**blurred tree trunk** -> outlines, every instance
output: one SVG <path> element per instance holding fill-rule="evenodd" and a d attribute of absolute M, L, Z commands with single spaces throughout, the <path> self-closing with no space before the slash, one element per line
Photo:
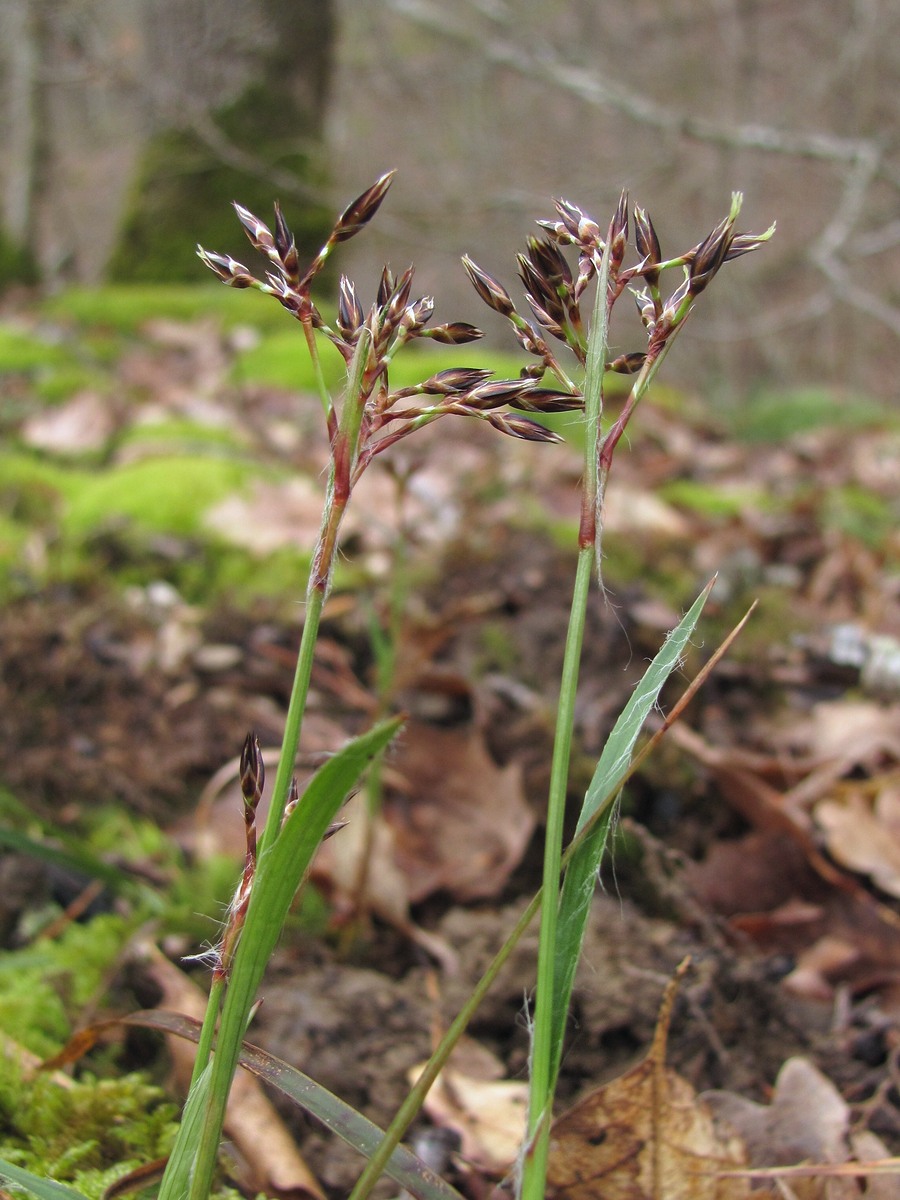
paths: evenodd
<path fill-rule="evenodd" d="M 2 244 L 30 253 L 45 283 L 96 281 L 113 263 L 120 278 L 199 278 L 192 249 L 198 240 L 217 243 L 228 200 L 280 196 L 290 206 L 299 231 L 316 237 L 325 175 L 322 130 L 335 33 L 332 0 L 249 0 L 239 5 L 223 0 L 2 0 L 0 7 L 0 139 L 8 149 L 0 162 L 0 283 L 17 272 L 4 268 Z"/>

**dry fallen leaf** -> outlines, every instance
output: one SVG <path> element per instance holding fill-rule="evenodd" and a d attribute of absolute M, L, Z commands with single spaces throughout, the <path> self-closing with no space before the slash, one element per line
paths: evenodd
<path fill-rule="evenodd" d="M 414 904 L 440 890 L 463 902 L 497 896 L 522 858 L 534 828 L 534 819 L 523 791 L 520 765 L 514 764 L 500 768 L 490 756 L 478 727 L 468 724 L 446 728 L 412 719 L 403 729 L 391 765 L 402 782 L 385 807 L 385 816 L 395 831 L 397 860 L 408 881 L 410 899 Z"/>
<path fill-rule="evenodd" d="M 747 1179 L 718 1177 L 715 1172 L 744 1165 L 745 1159 L 739 1138 L 718 1136 L 709 1108 L 700 1101 L 691 1085 L 665 1064 L 668 1028 L 678 977 L 667 988 L 650 1053 L 636 1068 L 587 1096 L 555 1122 L 551 1134 L 547 1200 L 743 1200 L 768 1198 L 774 1193 L 753 1191 Z"/>
<path fill-rule="evenodd" d="M 505 1175 L 518 1152 L 526 1131 L 528 1084 L 523 1081 L 511 1081 L 500 1078 L 503 1072 L 502 1064 L 482 1046 L 464 1038 L 428 1093 L 424 1108 L 436 1125 L 454 1130 L 460 1137 L 461 1155 L 467 1163 L 491 1175 Z M 410 1084 L 414 1084 L 423 1070 L 420 1064 L 408 1073 Z"/>
<path fill-rule="evenodd" d="M 870 877 L 877 887 L 892 896 L 900 898 L 900 788 L 896 784 L 881 787 L 872 804 L 861 790 L 852 790 L 841 799 L 825 799 L 815 807 L 814 818 L 824 833 L 828 849 L 833 858 L 847 868 Z"/>
<path fill-rule="evenodd" d="M 863 1191 L 857 1178 L 849 1177 L 857 1159 L 859 1175 L 865 1175 L 866 1160 L 883 1160 L 888 1153 L 874 1134 L 849 1136 L 849 1109 L 833 1084 L 808 1060 L 796 1057 L 786 1061 L 777 1077 L 771 1104 L 762 1105 L 725 1091 L 707 1092 L 702 1098 L 710 1105 L 719 1124 L 738 1134 L 744 1140 L 751 1165 L 767 1169 L 767 1176 L 789 1180 L 790 1194 L 798 1200 L 857 1200 L 860 1196 L 896 1195 L 896 1182 L 873 1175 Z M 806 1164 L 780 1173 L 772 1164 L 783 1166 L 796 1163 Z M 880 1188 L 878 1184 L 889 1186 L 895 1190 Z"/>

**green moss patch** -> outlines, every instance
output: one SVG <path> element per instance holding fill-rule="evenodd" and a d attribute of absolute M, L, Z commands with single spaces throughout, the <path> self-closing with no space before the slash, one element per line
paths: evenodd
<path fill-rule="evenodd" d="M 879 425 L 889 417 L 886 407 L 873 398 L 840 394 L 825 388 L 809 387 L 782 391 L 760 391 L 726 415 L 730 434 L 749 442 L 773 443 L 823 427 L 861 429 Z"/>
<path fill-rule="evenodd" d="M 75 536 L 84 536 L 118 518 L 125 519 L 144 531 L 188 535 L 197 532 L 204 511 L 231 492 L 243 486 L 252 470 L 247 465 L 230 459 L 171 455 L 167 457 L 154 458 L 117 467 L 100 475 L 85 478 L 76 493 L 71 492 L 63 521 L 64 531 Z"/>

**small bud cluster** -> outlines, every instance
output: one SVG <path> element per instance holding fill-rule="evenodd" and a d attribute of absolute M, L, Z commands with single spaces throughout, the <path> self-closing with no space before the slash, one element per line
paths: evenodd
<path fill-rule="evenodd" d="M 271 267 L 261 279 L 234 258 L 197 248 L 202 261 L 225 283 L 235 288 L 252 288 L 273 296 L 311 331 L 318 331 L 332 343 L 349 366 L 365 333 L 368 346 L 357 403 L 362 407 L 360 447 L 353 459 L 351 485 L 374 456 L 426 423 L 451 414 L 479 418 L 507 435 L 530 440 L 560 440 L 534 420 L 498 411 L 505 408 L 530 413 L 553 412 L 581 405 L 580 393 L 568 384 L 563 392 L 537 386 L 543 370 L 528 366 L 519 380 L 492 380 L 490 372 L 463 367 L 440 373 L 417 386 L 391 391 L 390 366 L 397 352 L 417 338 L 448 345 L 463 345 L 483 337 L 482 331 L 465 321 L 429 325 L 436 305 L 431 297 L 412 298 L 414 271 L 411 266 L 396 277 L 388 266 L 383 270 L 374 303 L 366 309 L 352 280 L 343 275 L 339 283 L 337 316 L 332 328 L 312 299 L 311 288 L 335 246 L 357 234 L 374 216 L 392 182 L 393 172 L 385 174 L 345 209 L 310 266 L 301 273 L 295 240 L 277 204 L 273 229 L 240 205 L 234 207 L 252 247 L 270 261 Z M 509 295 L 468 261 L 465 266 L 486 302 L 504 316 L 516 313 Z M 530 253 L 552 274 L 553 269 L 569 274 L 564 260 L 554 246 L 535 241 Z M 541 275 L 523 257 L 523 270 L 533 282 L 534 304 L 555 306 L 541 288 Z M 333 408 L 328 411 L 329 433 L 335 443 L 339 422 Z"/>
<path fill-rule="evenodd" d="M 647 336 L 647 349 L 616 355 L 607 362 L 607 370 L 628 374 L 638 373 L 648 360 L 653 361 L 688 315 L 694 300 L 707 286 L 724 263 L 756 249 L 773 235 L 774 226 L 761 235 L 735 234 L 734 229 L 742 198 L 735 193 L 730 212 L 698 246 L 675 258 L 663 260 L 657 233 L 645 209 L 633 208 L 633 243 L 638 259 L 636 265 L 625 267 L 629 241 L 629 212 L 627 194 L 621 194 L 605 240 L 598 223 L 569 201 L 557 200 L 555 219 L 537 221 L 547 235 L 546 239 L 528 238 L 526 253 L 517 256 L 518 272 L 534 321 L 521 316 L 505 286 L 466 256 L 463 266 L 482 300 L 509 321 L 520 345 L 540 362 L 531 370 L 534 379 L 552 371 L 573 399 L 576 391 L 546 339 L 550 337 L 564 343 L 583 367 L 586 361 L 587 347 L 581 304 L 587 285 L 596 277 L 608 246 L 610 310 L 625 288 L 641 280 L 643 288 L 632 288 Z M 682 280 L 666 299 L 660 289 L 662 273 L 675 267 L 682 270 Z M 570 265 L 563 251 L 573 247 L 577 253 L 577 269 Z"/>
<path fill-rule="evenodd" d="M 467 256 L 462 265 L 482 301 L 511 324 L 518 342 L 532 359 L 516 379 L 493 379 L 484 371 L 462 367 L 438 373 L 415 387 L 391 390 L 390 371 L 395 354 L 417 338 L 459 346 L 483 337 L 479 328 L 461 321 L 429 326 L 435 307 L 432 297 L 412 298 L 413 267 L 396 276 L 385 266 L 374 302 L 366 309 L 352 280 L 341 277 L 335 326 L 330 326 L 312 299 L 311 288 L 335 246 L 356 235 L 376 215 L 394 174 L 389 171 L 349 204 L 334 224 L 330 237 L 302 273 L 296 243 L 280 208 L 276 204 L 274 230 L 238 204 L 235 210 L 252 246 L 272 264 L 262 280 L 233 258 L 199 249 L 200 258 L 225 284 L 270 293 L 305 326 L 312 349 L 316 330 L 333 344 L 349 368 L 355 362 L 359 381 L 350 403 L 359 407 L 352 452 L 347 453 L 338 436 L 340 420 L 329 397 L 326 406 L 329 433 L 342 477 L 338 481 L 345 496 L 373 457 L 420 427 L 451 414 L 481 419 L 505 434 L 527 440 L 560 440 L 538 420 L 518 415 L 553 413 L 583 407 L 583 395 L 552 347 L 554 341 L 563 343 L 583 369 L 587 358 L 586 322 L 581 307 L 587 286 L 597 277 L 604 255 L 608 258 L 608 309 L 628 287 L 634 294 L 647 338 L 647 348 L 611 356 L 607 369 L 633 375 L 654 362 L 689 313 L 694 301 L 725 263 L 755 249 L 770 237 L 774 228 L 761 235 L 735 234 L 741 198 L 734 195 L 730 213 L 695 248 L 664 261 L 653 222 L 642 208 L 633 209 L 633 245 L 639 261 L 626 267 L 631 223 L 627 195 L 622 193 L 604 240 L 599 223 L 566 199 L 556 201 L 556 217 L 538 222 L 546 237 L 530 237 L 516 262 L 531 318 L 521 315 L 507 287 Z M 666 298 L 660 289 L 663 273 L 680 267 L 683 279 Z M 549 373 L 556 387 L 540 386 Z M 574 251 L 578 260 L 570 265 L 566 251 Z M 356 354 L 363 340 L 362 363 Z"/>

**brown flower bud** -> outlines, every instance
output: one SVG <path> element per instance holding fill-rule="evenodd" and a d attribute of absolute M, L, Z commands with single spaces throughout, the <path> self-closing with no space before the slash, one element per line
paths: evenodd
<path fill-rule="evenodd" d="M 547 413 L 569 411 L 580 409 L 584 406 L 583 395 L 532 386 L 522 390 L 518 396 L 508 401 L 509 406 L 519 411 Z"/>
<path fill-rule="evenodd" d="M 531 390 L 534 386 L 530 380 L 514 379 L 498 379 L 481 383 L 471 389 L 465 397 L 465 404 L 470 407 L 482 411 L 501 407 L 508 404 L 514 405 L 524 392 Z"/>
<path fill-rule="evenodd" d="M 233 206 L 242 225 L 252 245 L 258 250 L 268 256 L 275 252 L 275 242 L 271 232 L 266 225 L 245 208 L 239 204 L 235 202 Z"/>
<path fill-rule="evenodd" d="M 420 385 L 418 390 L 427 394 L 451 395 L 469 391 L 487 381 L 492 374 L 491 370 L 462 367 L 455 367 L 446 369 L 436 373 Z"/>
<path fill-rule="evenodd" d="M 689 267 L 690 291 L 692 295 L 697 295 L 707 287 L 726 259 L 734 237 L 734 218 L 728 217 L 718 224 L 695 250 Z"/>
<path fill-rule="evenodd" d="M 620 196 L 615 213 L 611 222 L 609 231 L 610 261 L 610 269 L 613 275 L 617 274 L 624 260 L 626 251 L 629 227 L 628 204 L 628 194 L 623 190 Z"/>
<path fill-rule="evenodd" d="M 429 330 L 424 330 L 421 336 L 431 339 L 439 343 L 454 345 L 464 344 L 481 339 L 484 335 L 483 331 L 468 323 L 462 322 L 453 322 L 436 326 Z"/>
<path fill-rule="evenodd" d="M 235 288 L 262 287 L 260 283 L 249 271 L 244 265 L 229 256 L 206 251 L 202 246 L 197 246 L 197 255 L 206 266 L 216 274 L 221 281 Z"/>
<path fill-rule="evenodd" d="M 341 276 L 339 287 L 339 294 L 338 315 L 337 319 L 338 327 L 345 338 L 352 342 L 364 321 L 364 313 L 356 292 L 355 286 L 351 280 L 345 276 Z"/>
<path fill-rule="evenodd" d="M 641 352 L 631 352 L 619 356 L 607 364 L 607 370 L 625 375 L 634 374 L 641 370 L 646 359 L 646 354 Z"/>
<path fill-rule="evenodd" d="M 383 308 L 387 305 L 394 290 L 395 284 L 393 273 L 387 265 L 383 267 L 376 295 L 376 303 L 379 308 Z"/>
<path fill-rule="evenodd" d="M 281 262 L 286 278 L 291 284 L 296 285 L 299 281 L 299 258 L 294 237 L 284 218 L 280 205 L 275 203 L 275 231 L 274 235 L 275 247 Z"/>
<path fill-rule="evenodd" d="M 472 260 L 468 256 L 464 256 L 462 262 L 466 272 L 481 299 L 491 308 L 504 316 L 509 317 L 515 313 L 515 307 L 509 294 L 499 281 L 484 271 Z"/>
<path fill-rule="evenodd" d="M 661 251 L 659 241 L 655 229 L 649 216 L 644 209 L 635 206 L 634 213 L 635 239 L 636 248 L 642 259 L 639 272 L 649 286 L 654 287 L 659 283 L 660 273 L 656 268 L 661 260 Z"/>
<path fill-rule="evenodd" d="M 240 763 L 240 781 L 247 819 L 251 820 L 262 796 L 265 780 L 265 769 L 259 741 L 254 732 L 252 732 L 247 735 L 242 751 Z"/>
<path fill-rule="evenodd" d="M 390 171 L 380 177 L 376 182 L 353 201 L 342 213 L 335 225 L 329 241 L 333 243 L 347 240 L 353 237 L 373 218 L 381 204 L 391 184 L 395 171 Z"/>
<path fill-rule="evenodd" d="M 494 411 L 487 414 L 486 418 L 492 426 L 502 433 L 524 440 L 544 442 L 560 442 L 564 440 L 557 434 L 536 422 L 524 417 Z"/>

